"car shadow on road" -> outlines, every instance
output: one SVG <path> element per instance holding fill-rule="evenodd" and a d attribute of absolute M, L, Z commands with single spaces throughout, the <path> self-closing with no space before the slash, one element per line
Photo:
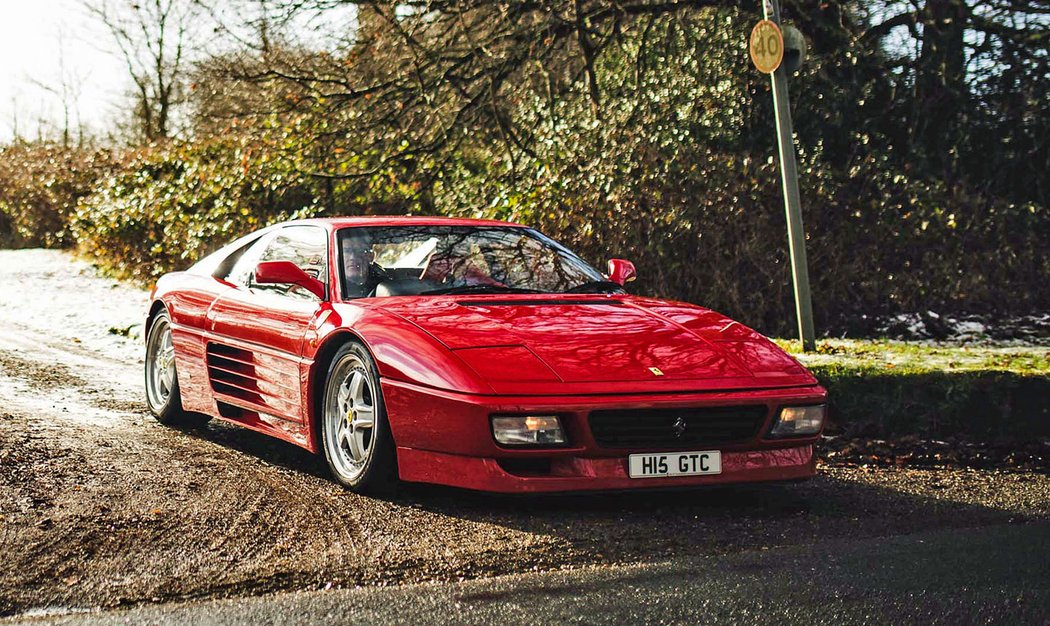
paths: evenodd
<path fill-rule="evenodd" d="M 328 469 L 323 458 L 295 445 L 255 431 L 219 420 L 215 418 L 201 427 L 177 428 L 184 435 L 214 443 L 232 450 L 255 457 L 267 463 L 287 469 L 302 472 L 320 478 L 329 479 Z"/>
<path fill-rule="evenodd" d="M 702 489 L 556 496 L 506 497 L 421 486 L 408 487 L 403 497 L 417 506 L 441 514 L 555 538 L 573 550 L 586 553 L 603 562 L 651 560 L 691 554 L 715 554 L 733 551 L 815 543 L 832 537 L 845 538 L 889 536 L 935 529 L 970 527 L 1023 522 L 1039 517 L 1031 512 L 988 505 L 996 494 L 995 475 L 954 471 L 904 471 L 892 469 L 826 468 L 815 478 L 803 483 L 728 486 Z"/>
<path fill-rule="evenodd" d="M 954 470 L 915 470 L 827 467 L 814 479 L 801 483 L 749 485 L 682 490 L 554 495 L 503 496 L 428 485 L 403 484 L 397 494 L 381 504 L 474 523 L 495 526 L 545 539 L 544 545 L 534 548 L 550 553 L 536 558 L 544 565 L 558 565 L 559 549 L 566 555 L 565 562 L 612 562 L 662 559 L 687 554 L 716 554 L 731 551 L 813 543 L 833 537 L 887 536 L 940 528 L 969 527 L 1024 521 L 1029 517 L 1024 511 L 981 503 L 992 501 L 1001 473 Z M 323 459 L 295 446 L 249 430 L 217 422 L 188 434 L 258 458 L 264 462 L 318 478 L 318 489 L 330 495 L 333 491 Z M 362 498 L 348 492 L 340 496 L 335 497 Z"/>

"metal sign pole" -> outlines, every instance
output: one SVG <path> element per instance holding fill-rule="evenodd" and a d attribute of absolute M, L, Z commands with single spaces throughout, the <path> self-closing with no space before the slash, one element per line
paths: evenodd
<path fill-rule="evenodd" d="M 799 332 L 804 351 L 815 351 L 815 336 L 805 243 L 805 233 L 801 216 L 799 187 L 787 82 L 787 70 L 782 63 L 771 76 L 775 110 L 779 153 L 785 202 L 792 273 Z M 781 26 L 780 8 L 777 0 L 763 0 L 764 17 Z"/>

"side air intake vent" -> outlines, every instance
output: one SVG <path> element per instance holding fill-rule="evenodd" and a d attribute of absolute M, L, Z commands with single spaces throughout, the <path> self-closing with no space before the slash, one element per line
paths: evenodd
<path fill-rule="evenodd" d="M 248 351 L 220 344 L 210 343 L 207 348 L 207 360 L 209 379 L 212 388 L 215 392 L 257 404 L 263 403 L 259 391 L 259 380 L 252 353 Z"/>

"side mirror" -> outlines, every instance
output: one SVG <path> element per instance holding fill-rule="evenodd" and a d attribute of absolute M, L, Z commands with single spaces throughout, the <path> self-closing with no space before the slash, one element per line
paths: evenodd
<path fill-rule="evenodd" d="M 261 284 L 292 284 L 300 286 L 307 290 L 322 300 L 325 298 L 325 286 L 321 281 L 306 274 L 301 268 L 289 261 L 266 261 L 259 263 L 256 267 L 254 275 L 254 282 Z"/>
<path fill-rule="evenodd" d="M 610 281 L 622 285 L 634 280 L 638 277 L 634 264 L 630 261 L 622 259 L 612 259 L 608 261 L 608 276 Z"/>

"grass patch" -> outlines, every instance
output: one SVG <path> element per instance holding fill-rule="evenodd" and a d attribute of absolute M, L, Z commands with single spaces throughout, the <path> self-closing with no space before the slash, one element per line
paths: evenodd
<path fill-rule="evenodd" d="M 896 437 L 910 434 L 933 438 L 954 438 L 988 441 L 1028 441 L 1050 438 L 1050 348 L 956 345 L 878 340 L 827 340 L 819 342 L 816 353 L 803 354 L 797 341 L 777 340 L 779 344 L 806 365 L 829 391 L 830 433 L 870 437 Z"/>

